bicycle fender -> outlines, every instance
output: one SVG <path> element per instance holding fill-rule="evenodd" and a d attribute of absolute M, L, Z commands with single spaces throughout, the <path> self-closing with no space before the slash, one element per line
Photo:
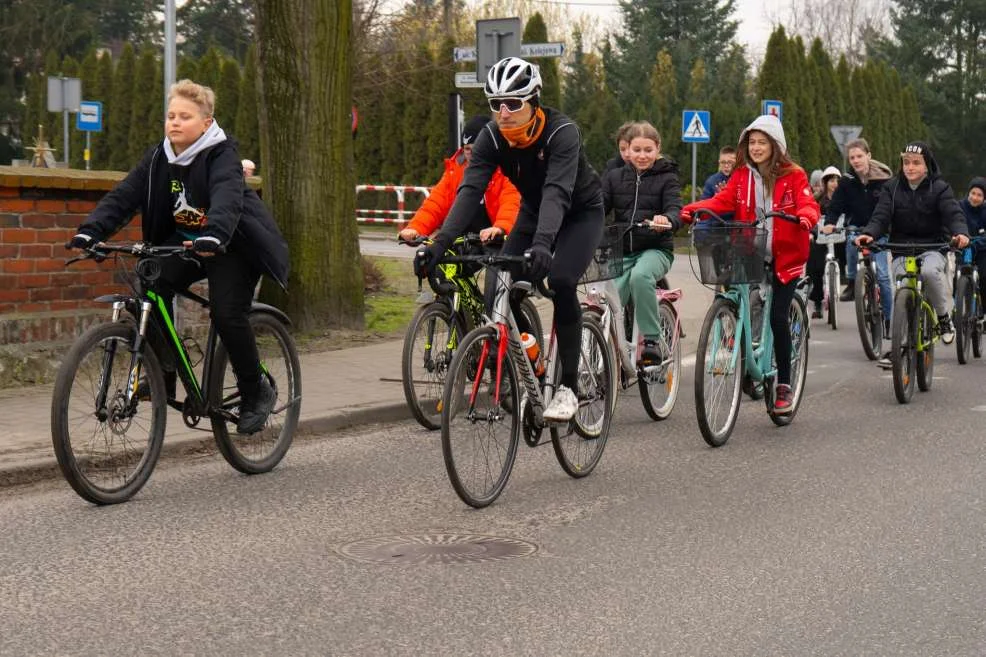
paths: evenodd
<path fill-rule="evenodd" d="M 252 302 L 249 314 L 267 313 L 272 315 L 282 322 L 285 326 L 291 326 L 292 323 L 288 316 L 281 310 L 271 305 L 258 302 Z"/>

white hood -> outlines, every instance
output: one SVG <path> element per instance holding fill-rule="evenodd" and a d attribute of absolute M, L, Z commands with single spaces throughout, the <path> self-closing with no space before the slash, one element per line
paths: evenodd
<path fill-rule="evenodd" d="M 169 139 L 165 138 L 163 143 L 165 152 L 169 163 L 181 166 L 187 166 L 192 163 L 197 154 L 210 147 L 226 140 L 226 134 L 220 127 L 217 121 L 214 120 L 210 126 L 200 138 L 179 155 L 175 155 Z"/>
<path fill-rule="evenodd" d="M 755 130 L 765 133 L 771 137 L 779 146 L 782 153 L 787 154 L 787 146 L 783 128 L 779 119 L 773 115 L 762 115 L 758 117 L 741 133 L 739 141 L 742 142 L 749 132 Z"/>

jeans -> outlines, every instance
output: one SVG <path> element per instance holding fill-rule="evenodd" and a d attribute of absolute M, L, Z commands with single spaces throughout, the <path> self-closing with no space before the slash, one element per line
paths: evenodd
<path fill-rule="evenodd" d="M 922 282 L 924 295 L 935 310 L 938 316 L 948 315 L 951 311 L 953 301 L 946 269 L 947 265 L 945 256 L 938 251 L 928 251 L 921 254 L 921 265 L 919 275 Z M 899 257 L 893 260 L 893 272 L 895 277 L 905 274 L 905 258 Z"/>
<path fill-rule="evenodd" d="M 877 281 L 880 289 L 881 303 L 884 318 L 889 319 L 892 313 L 893 301 L 893 291 L 889 271 L 888 261 L 885 253 L 873 253 L 871 257 L 875 265 Z M 854 243 L 857 233 L 851 233 L 846 241 L 847 269 L 847 277 L 851 287 L 854 282 L 857 274 L 859 257 L 858 248 Z M 886 242 L 888 238 L 884 237 L 877 240 L 878 245 Z"/>

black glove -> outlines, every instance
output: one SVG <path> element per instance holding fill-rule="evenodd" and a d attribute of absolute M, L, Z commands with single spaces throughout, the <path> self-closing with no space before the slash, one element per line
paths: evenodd
<path fill-rule="evenodd" d="M 540 244 L 534 244 L 531 248 L 527 249 L 524 254 L 526 260 L 525 265 L 525 272 L 535 282 L 539 281 L 547 276 L 550 270 L 552 261 L 552 254 L 547 246 Z"/>
<path fill-rule="evenodd" d="M 415 275 L 420 279 L 426 279 L 435 268 L 445 252 L 445 246 L 438 241 L 434 241 L 430 245 L 419 248 L 414 259 L 413 268 Z"/>
<path fill-rule="evenodd" d="M 88 247 L 93 244 L 94 241 L 92 236 L 84 233 L 80 233 L 73 236 L 65 245 L 65 249 L 83 249 Z"/>
<path fill-rule="evenodd" d="M 218 238 L 210 236 L 203 236 L 195 239 L 192 244 L 192 248 L 196 253 L 209 254 L 213 254 L 219 252 L 222 244 Z"/>

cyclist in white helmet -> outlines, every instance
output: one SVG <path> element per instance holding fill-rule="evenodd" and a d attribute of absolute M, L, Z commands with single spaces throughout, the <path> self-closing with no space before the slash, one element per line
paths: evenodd
<path fill-rule="evenodd" d="M 579 128 L 573 121 L 556 110 L 540 105 L 541 76 L 536 66 L 520 58 L 509 57 L 496 62 L 487 75 L 485 90 L 494 118 L 480 133 L 451 211 L 434 242 L 414 264 L 419 273 L 430 272 L 453 239 L 472 216 L 498 166 L 521 193 L 521 209 L 503 249 L 505 255 L 526 255 L 529 263 L 524 272 L 512 272 L 517 278 L 536 280 L 546 277 L 553 292 L 554 316 L 562 371 L 561 384 L 544 414 L 545 419 L 556 421 L 570 420 L 577 410 L 577 378 L 581 341 L 581 309 L 576 293 L 577 282 L 588 266 L 602 235 L 604 215 L 600 178 L 586 159 Z M 520 331 L 531 330 L 523 325 L 524 317 L 512 299 Z"/>

